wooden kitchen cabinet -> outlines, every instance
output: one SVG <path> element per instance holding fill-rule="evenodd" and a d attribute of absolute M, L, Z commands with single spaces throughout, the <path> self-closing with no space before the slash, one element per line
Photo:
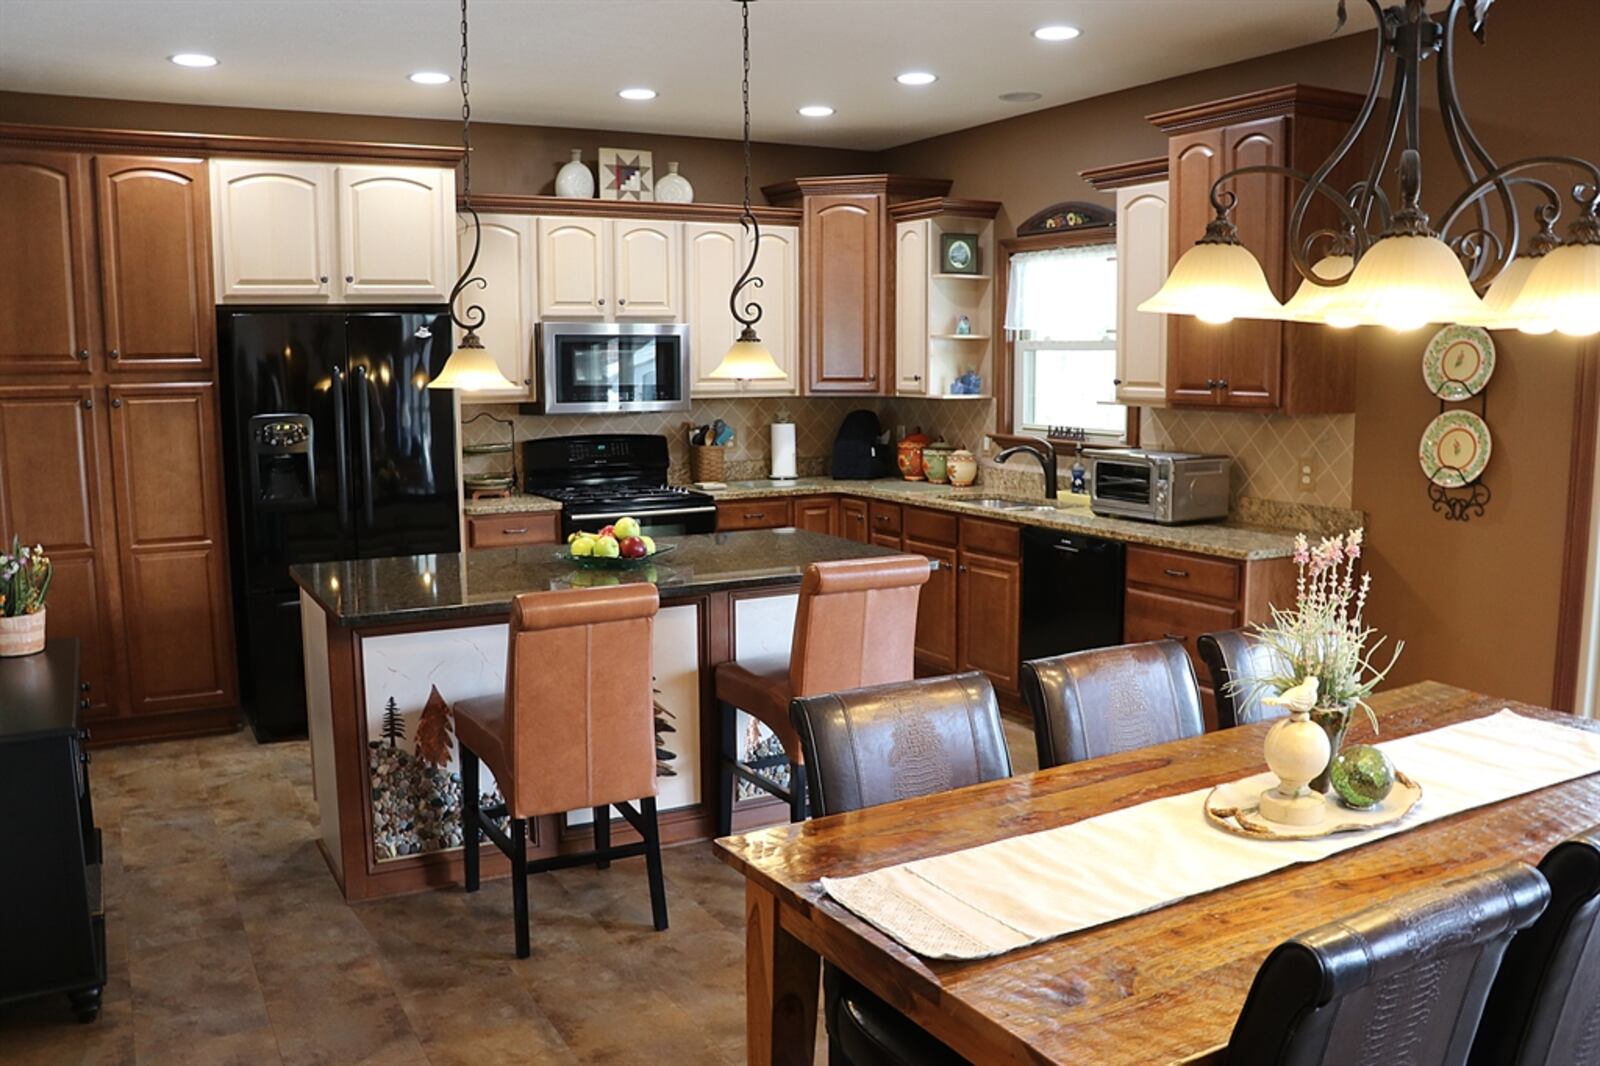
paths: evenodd
<path fill-rule="evenodd" d="M 1168 263 L 1173 263 L 1201 237 L 1214 215 L 1209 189 L 1221 174 L 1239 167 L 1267 165 L 1314 169 L 1342 139 L 1363 101 L 1355 94 L 1295 85 L 1149 116 L 1151 121 L 1169 134 Z M 1218 327 L 1187 316 L 1167 316 L 1166 397 L 1173 406 L 1228 408 L 1289 413 L 1326 413 L 1354 411 L 1353 337 L 1351 333 L 1313 324 L 1239 320 Z M 1287 301 L 1301 280 L 1287 252 L 1289 215 L 1299 187 L 1276 175 L 1253 174 L 1236 179 L 1229 185 L 1239 198 L 1232 215 L 1243 245 L 1256 255 L 1278 300 Z M 1332 205 L 1314 201 L 1300 236 L 1334 225 L 1336 214 Z M 1363 164 L 1359 146 L 1328 179 L 1341 190 L 1358 178 Z"/>
<path fill-rule="evenodd" d="M 215 387 L 209 380 L 109 386 L 111 481 L 116 504 L 119 576 L 124 595 L 123 622 L 129 705 L 134 714 L 167 712 L 235 704 L 237 697 L 217 430 Z"/>
<path fill-rule="evenodd" d="M 958 657 L 960 670 L 981 670 L 988 676 L 997 691 L 1014 697 L 1020 690 L 1020 659 L 1021 563 L 1019 559 L 998 557 L 963 547 L 958 556 L 957 568 L 958 632 Z"/>
<path fill-rule="evenodd" d="M 691 331 L 694 376 L 691 387 L 692 396 L 794 394 L 797 389 L 796 367 L 799 348 L 799 229 L 792 226 L 763 226 L 756 270 L 764 286 L 746 289 L 745 302 L 756 301 L 763 311 L 755 329 L 786 375 L 783 379 L 744 382 L 709 377 L 738 337 L 742 327 L 730 314 L 729 293 L 748 261 L 751 240 L 738 223 L 683 223 L 683 281 L 685 316 Z"/>
<path fill-rule="evenodd" d="M 861 543 L 869 543 L 870 537 L 867 501 L 853 498 L 845 498 L 840 501 L 840 537 Z"/>
<path fill-rule="evenodd" d="M 560 539 L 560 515 L 556 511 L 517 514 L 470 516 L 466 519 L 468 548 L 511 547 L 558 543 Z"/>
<path fill-rule="evenodd" d="M 220 300 L 263 299 L 317 303 L 329 301 L 336 291 L 334 260 L 335 201 L 334 168 L 323 165 L 274 160 L 264 161 L 221 159 L 211 163 L 217 294 Z"/>
<path fill-rule="evenodd" d="M 888 209 L 894 223 L 893 326 L 891 355 L 894 391 L 897 395 L 943 397 L 952 383 L 968 370 L 976 370 L 985 382 L 993 382 L 995 245 L 994 220 L 1002 206 L 999 202 L 937 197 L 903 202 Z M 979 274 L 946 273 L 941 270 L 940 249 L 947 234 L 963 234 L 977 240 Z M 962 333 L 959 323 L 967 320 L 968 332 Z"/>
<path fill-rule="evenodd" d="M 894 352 L 897 392 L 905 394 L 926 394 L 928 387 L 929 324 L 928 315 L 929 277 L 932 259 L 930 249 L 930 221 L 923 219 L 897 223 L 895 237 L 895 329 Z"/>
<path fill-rule="evenodd" d="M 918 673 L 923 676 L 953 673 L 959 670 L 958 518 L 954 514 L 907 506 L 903 512 L 903 547 L 906 552 L 921 555 L 938 563 L 920 593 L 914 647 Z"/>
<path fill-rule="evenodd" d="M 792 525 L 790 501 L 786 498 L 752 499 L 721 502 L 717 504 L 717 532 L 727 531 L 784 528 Z"/>
<path fill-rule="evenodd" d="M 615 220 L 608 223 L 612 234 L 612 269 L 616 319 L 659 318 L 673 319 L 681 316 L 681 222 L 638 220 Z"/>
<path fill-rule="evenodd" d="M 7 324 L 0 332 L 0 375 L 48 372 L 85 374 L 89 371 L 94 323 L 91 245 L 94 233 L 87 158 L 79 153 L 0 146 L 0 232 L 6 234 L 8 253 L 0 258 L 0 320 Z"/>
<path fill-rule="evenodd" d="M 478 258 L 473 274 L 484 279 L 485 287 L 469 286 L 456 300 L 456 311 L 463 317 L 472 305 L 482 306 L 487 318 L 478 332 L 485 348 L 505 377 L 518 386 L 515 390 L 478 393 L 473 398 L 475 402 L 485 400 L 531 402 L 536 399 L 534 288 L 535 282 L 533 220 L 525 215 L 481 215 Z M 469 216 L 458 218 L 457 255 L 463 269 L 473 252 L 474 232 Z M 456 328 L 457 347 L 464 332 Z"/>
<path fill-rule="evenodd" d="M 341 166 L 337 168 L 338 247 L 344 299 L 352 303 L 373 300 L 429 301 L 446 299 L 455 279 L 455 191 L 453 170 L 435 167 Z"/>
<path fill-rule="evenodd" d="M 1165 281 L 1168 269 L 1168 184 L 1165 180 L 1116 189 L 1118 298 L 1116 373 L 1116 398 L 1119 403 L 1144 406 L 1164 406 L 1167 401 L 1167 358 L 1169 316 L 1137 311 L 1138 305 L 1156 293 Z"/>
<path fill-rule="evenodd" d="M 606 220 L 595 218 L 540 217 L 536 220 L 540 317 L 604 319 L 607 313 L 607 277 L 609 258 L 606 236 Z"/>
<path fill-rule="evenodd" d="M 211 279 L 208 178 L 205 162 L 101 154 L 93 159 L 99 227 L 99 256 L 103 341 L 110 370 L 118 371 L 151 370 L 207 371 L 214 363 L 215 329 Z"/>
<path fill-rule="evenodd" d="M 807 531 L 833 536 L 839 536 L 839 502 L 831 496 L 819 496 L 796 499 L 792 501 L 794 527 Z"/>

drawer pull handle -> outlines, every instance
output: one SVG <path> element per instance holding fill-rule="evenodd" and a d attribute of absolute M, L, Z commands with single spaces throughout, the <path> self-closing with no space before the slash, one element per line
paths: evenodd
<path fill-rule="evenodd" d="M 1176 641 L 1183 643 L 1188 639 L 1186 635 L 1179 634 L 1168 632 L 1163 632 L 1163 638 Z"/>
<path fill-rule="evenodd" d="M 1167 576 L 1177 578 L 1189 578 L 1189 572 L 1185 570 L 1173 568 L 1164 568 L 1163 573 Z"/>
<path fill-rule="evenodd" d="M 764 512 L 756 512 L 754 513 L 743 513 L 743 520 L 760 520 L 766 517 Z"/>
<path fill-rule="evenodd" d="M 506 535 L 519 535 L 529 533 L 529 527 L 518 527 L 516 528 L 507 528 L 502 530 L 502 533 Z"/>

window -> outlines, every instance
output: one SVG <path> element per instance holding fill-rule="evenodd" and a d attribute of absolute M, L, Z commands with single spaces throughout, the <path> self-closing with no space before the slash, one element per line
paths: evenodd
<path fill-rule="evenodd" d="M 1016 254 L 1011 260 L 1006 327 L 1015 337 L 1015 430 L 1045 434 L 1052 428 L 1083 430 L 1093 441 L 1123 443 L 1127 434 L 1128 409 L 1115 401 L 1117 280 L 1114 244 L 1099 244 Z"/>

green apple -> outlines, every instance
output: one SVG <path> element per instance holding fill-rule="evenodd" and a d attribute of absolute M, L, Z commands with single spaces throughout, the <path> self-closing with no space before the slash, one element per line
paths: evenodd
<path fill-rule="evenodd" d="M 595 539 L 587 536 L 580 536 L 572 541 L 569 549 L 571 554 L 576 557 L 589 556 L 594 554 L 595 544 Z"/>
<path fill-rule="evenodd" d="M 652 538 L 646 535 L 640 535 L 640 539 L 644 544 L 646 551 L 646 555 L 653 555 L 656 551 L 656 545 Z"/>
<path fill-rule="evenodd" d="M 640 524 L 634 517 L 623 517 L 614 523 L 612 534 L 619 541 L 640 535 Z"/>
<path fill-rule="evenodd" d="M 603 558 L 619 558 L 620 551 L 618 542 L 614 537 L 606 536 L 594 539 L 592 554 L 596 557 Z"/>

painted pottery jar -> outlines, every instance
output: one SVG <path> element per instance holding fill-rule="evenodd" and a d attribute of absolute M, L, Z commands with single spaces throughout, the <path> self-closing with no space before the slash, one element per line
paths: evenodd
<path fill-rule="evenodd" d="M 935 442 L 924 447 L 922 454 L 925 478 L 931 483 L 942 484 L 949 482 L 948 463 L 954 448 L 947 443 Z"/>
<path fill-rule="evenodd" d="M 956 487 L 968 487 L 976 482 L 978 471 L 978 463 L 973 453 L 965 449 L 957 449 L 950 454 L 947 464 L 947 470 L 950 484 Z"/>
<path fill-rule="evenodd" d="M 897 450 L 897 464 L 902 477 L 908 481 L 919 481 L 924 479 L 923 449 L 929 442 L 928 436 L 918 431 L 914 431 L 898 443 Z"/>

